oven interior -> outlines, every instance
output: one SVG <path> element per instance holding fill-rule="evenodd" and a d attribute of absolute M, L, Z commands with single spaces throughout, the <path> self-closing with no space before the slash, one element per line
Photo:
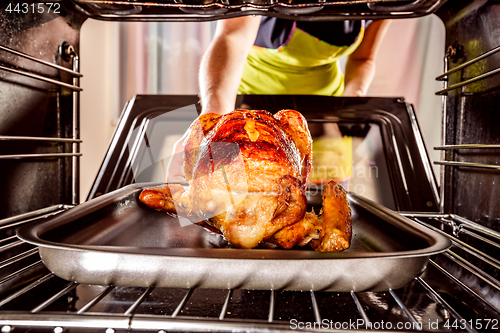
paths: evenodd
<path fill-rule="evenodd" d="M 2 331 L 65 332 L 228 331 L 354 330 L 483 332 L 498 330 L 500 317 L 499 247 L 500 237 L 498 195 L 500 137 L 495 129 L 500 121 L 498 114 L 500 47 L 494 32 L 500 28 L 499 4 L 489 1 L 341 1 L 333 2 L 257 1 L 223 2 L 178 1 L 146 2 L 61 0 L 58 13 L 20 15 L 7 9 L 8 4 L 1 4 L 0 24 L 5 33 L 0 36 L 0 166 L 2 172 L 0 222 L 0 324 Z M 345 292 L 274 290 L 140 287 L 82 284 L 62 279 L 50 272 L 41 261 L 38 248 L 17 238 L 16 231 L 20 226 L 49 219 L 74 207 L 78 203 L 79 145 L 79 28 L 87 17 L 109 20 L 209 20 L 255 14 L 306 20 L 344 19 L 347 12 L 352 19 L 414 17 L 436 13 L 446 25 L 446 55 L 444 60 L 443 89 L 436 93 L 443 96 L 443 110 L 435 110 L 443 117 L 443 145 L 434 148 L 442 151 L 440 187 L 436 185 L 411 106 L 398 99 L 358 98 L 323 99 L 300 96 L 241 96 L 237 103 L 277 111 L 285 102 L 305 111 L 312 123 L 334 123 L 343 135 L 352 138 L 351 147 L 362 145 L 368 133 L 377 133 L 383 145 L 381 154 L 366 159 L 387 176 L 376 178 L 387 187 L 382 194 L 363 192 L 366 196 L 449 238 L 453 245 L 448 251 L 431 257 L 424 272 L 404 287 L 380 292 Z M 155 133 L 152 128 L 178 133 L 181 126 L 167 128 L 173 124 L 188 125 L 197 114 L 197 98 L 193 96 L 137 96 L 126 105 L 107 154 L 88 198 L 98 197 L 134 182 L 157 181 L 162 169 L 161 160 L 169 154 L 164 145 L 154 146 L 148 136 Z M 381 116 L 404 119 L 407 127 L 396 128 Z M 336 119 L 324 119 L 325 105 L 337 110 Z M 347 187 L 356 192 L 356 178 L 351 174 Z M 396 146 L 388 144 L 397 137 Z"/>

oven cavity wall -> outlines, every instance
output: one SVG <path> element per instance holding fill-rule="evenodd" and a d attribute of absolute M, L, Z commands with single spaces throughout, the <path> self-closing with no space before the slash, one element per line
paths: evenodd
<path fill-rule="evenodd" d="M 450 73 L 443 77 L 444 87 L 438 94 L 443 94 L 443 146 L 440 148 L 443 152 L 441 164 L 444 172 L 442 180 L 443 190 L 442 212 L 455 214 L 469 219 L 494 230 L 500 231 L 500 207 L 499 203 L 500 191 L 500 156 L 499 152 L 500 136 L 500 77 L 497 73 L 500 66 L 500 4 L 495 1 L 461 1 L 450 2 L 441 8 L 437 14 L 443 21 L 446 27 L 446 48 L 445 65 Z"/>
<path fill-rule="evenodd" d="M 79 29 L 85 18 L 68 2 L 58 2 L 50 6 L 46 4 L 21 4 L 16 8 L 14 3 L 6 2 L 0 5 L 0 109 L 0 219 L 59 205 L 69 205 L 78 203 L 79 113 L 78 103 L 79 93 L 78 57 L 79 51 Z"/>

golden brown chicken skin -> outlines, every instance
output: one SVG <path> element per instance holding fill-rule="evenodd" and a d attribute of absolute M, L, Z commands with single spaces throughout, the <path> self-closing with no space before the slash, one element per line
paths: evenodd
<path fill-rule="evenodd" d="M 325 216 L 306 213 L 307 203 L 304 191 L 307 185 L 312 165 L 312 141 L 305 118 L 295 110 L 283 110 L 274 115 L 266 111 L 236 110 L 225 115 L 206 114 L 198 118 L 191 126 L 184 144 L 184 169 L 189 185 L 188 192 L 178 185 L 167 185 L 144 190 L 140 197 L 140 201 L 153 208 L 186 217 L 196 223 L 204 221 L 221 232 L 228 242 L 240 248 L 253 248 L 265 242 L 270 241 L 284 248 L 291 248 L 298 245 L 315 244 L 314 248 L 319 251 L 339 251 L 344 249 L 347 229 L 339 225 L 340 220 L 326 221 L 323 217 L 337 216 L 331 211 L 342 205 L 334 202 L 339 199 L 347 202 L 345 197 L 323 195 L 323 200 L 331 205 L 332 209 L 324 207 Z M 350 214 L 348 223 L 344 224 L 350 228 Z M 334 228 L 330 232 L 324 228 Z"/>
<path fill-rule="evenodd" d="M 211 113 L 209 114 L 204 114 L 197 118 L 191 125 L 188 130 L 187 137 L 184 146 L 184 169 L 186 180 L 188 181 L 192 179 L 193 169 L 196 164 L 199 154 L 199 147 L 201 143 L 204 138 L 209 132 L 218 122 L 221 116 L 221 115 Z"/>
<path fill-rule="evenodd" d="M 285 132 L 294 142 L 299 151 L 301 160 L 300 164 L 302 168 L 301 171 L 301 175 L 306 186 L 308 182 L 312 166 L 312 139 L 307 124 L 302 114 L 294 110 L 281 110 L 273 116 L 280 122 L 281 127 Z"/>

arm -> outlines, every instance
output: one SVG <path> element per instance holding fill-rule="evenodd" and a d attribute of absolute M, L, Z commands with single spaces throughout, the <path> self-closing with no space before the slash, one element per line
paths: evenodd
<path fill-rule="evenodd" d="M 228 113 L 234 109 L 235 101 L 243 70 L 243 67 L 249 52 L 255 40 L 261 19 L 261 16 L 246 16 L 238 18 L 228 19 L 218 21 L 213 41 L 204 55 L 201 64 L 199 77 L 200 87 L 200 94 L 202 105 L 202 114 L 212 112 L 220 114 Z"/>
<path fill-rule="evenodd" d="M 348 58 L 346 65 L 344 96 L 365 96 L 375 74 L 375 61 L 376 55 L 390 22 L 386 20 L 374 21 L 366 29 L 364 37 L 360 45 Z"/>
<path fill-rule="evenodd" d="M 224 114 L 233 110 L 237 93 L 241 79 L 244 64 L 256 37 L 261 18 L 257 16 L 247 16 L 238 18 L 218 20 L 214 38 L 202 59 L 199 76 L 200 88 L 200 95 L 202 106 L 202 114 L 212 113 Z M 184 158 L 183 160 L 184 142 L 188 135 L 188 131 L 174 144 L 172 156 L 168 164 L 166 178 L 166 182 L 186 182 L 183 168 Z"/>

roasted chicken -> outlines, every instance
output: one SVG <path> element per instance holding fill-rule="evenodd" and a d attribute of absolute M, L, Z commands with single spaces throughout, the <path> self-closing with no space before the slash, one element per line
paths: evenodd
<path fill-rule="evenodd" d="M 323 207 L 319 216 L 312 212 L 306 212 L 307 204 L 305 192 L 312 166 L 312 141 L 305 118 L 295 110 L 283 110 L 273 115 L 266 111 L 236 110 L 226 115 L 208 114 L 201 115 L 189 128 L 184 145 L 184 170 L 189 186 L 187 192 L 181 184 L 169 184 L 144 190 L 140 195 L 140 201 L 152 208 L 185 217 L 196 223 L 206 223 L 213 229 L 219 230 L 229 243 L 239 248 L 253 248 L 268 241 L 286 249 L 308 245 L 318 251 L 341 251 L 349 247 L 351 236 L 351 226 L 350 211 L 345 192 L 341 186 L 332 181 L 325 187 L 323 194 Z"/>

